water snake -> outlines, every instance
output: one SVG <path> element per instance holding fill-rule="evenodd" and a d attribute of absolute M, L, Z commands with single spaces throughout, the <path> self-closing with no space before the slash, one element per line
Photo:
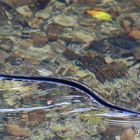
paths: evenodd
<path fill-rule="evenodd" d="M 118 106 L 115 105 L 109 102 L 103 98 L 93 89 L 92 89 L 86 85 L 74 80 L 63 79 L 59 78 L 43 77 L 32 77 L 20 76 L 8 75 L 4 75 L 0 74 L 0 80 L 11 80 L 16 81 L 33 82 L 43 82 L 59 84 L 63 85 L 76 89 L 80 90 L 80 91 L 89 96 L 91 100 L 94 100 L 101 105 L 105 107 L 110 109 L 111 110 L 117 111 L 121 113 L 128 113 L 130 115 L 138 115 L 139 117 L 140 113 L 140 112 L 129 110 L 129 109 Z"/>

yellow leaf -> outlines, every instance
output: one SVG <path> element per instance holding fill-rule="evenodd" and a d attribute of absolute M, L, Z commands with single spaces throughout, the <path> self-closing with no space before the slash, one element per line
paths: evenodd
<path fill-rule="evenodd" d="M 103 20 L 112 20 L 111 14 L 110 16 L 108 13 L 101 11 L 91 10 L 87 10 L 87 14 L 92 17 L 93 17 Z"/>

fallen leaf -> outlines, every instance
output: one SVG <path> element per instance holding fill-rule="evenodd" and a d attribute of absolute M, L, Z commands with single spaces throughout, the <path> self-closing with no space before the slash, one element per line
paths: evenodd
<path fill-rule="evenodd" d="M 87 10 L 87 14 L 92 17 L 93 17 L 103 20 L 112 20 L 112 19 L 111 15 L 105 12 L 101 11 L 91 10 Z"/>

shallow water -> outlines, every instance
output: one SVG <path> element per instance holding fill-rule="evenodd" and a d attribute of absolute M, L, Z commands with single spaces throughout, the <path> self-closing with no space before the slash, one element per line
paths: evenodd
<path fill-rule="evenodd" d="M 133 116 L 129 114 L 122 113 L 111 111 L 92 100 L 87 96 L 80 91 L 63 86 L 55 84 L 41 83 L 33 83 L 29 82 L 27 83 L 23 82 L 11 81 L 1 81 L 1 85 L 3 85 L 1 88 L 1 106 L 0 111 L 1 117 L 0 121 L 1 127 L 1 139 L 5 139 L 6 136 L 9 139 L 13 139 L 17 138 L 22 139 L 51 139 L 51 137 L 55 137 L 55 139 L 111 139 L 126 135 L 125 133 L 128 131 L 129 135 L 135 134 L 139 138 L 139 117 Z M 8 89 L 5 87 L 8 86 Z"/>
<path fill-rule="evenodd" d="M 73 79 L 85 84 L 94 89 L 105 99 L 114 104 L 140 112 L 140 67 L 139 63 L 140 57 L 140 28 L 139 30 L 140 21 L 139 3 L 135 1 L 104 0 L 100 1 L 92 0 L 51 0 L 53 1 L 39 0 L 35 1 L 31 0 L 23 1 L 19 0 L 15 1 L 7 1 L 0 0 L 0 7 L 1 11 L 0 16 L 0 70 L 2 74 L 29 76 L 44 76 Z M 63 85 L 41 82 L 22 82 L 16 81 L 0 80 L 0 140 L 140 140 L 140 117 L 111 110 L 99 104 L 80 91 Z M 87 14 L 87 10 L 100 11 L 100 14 L 110 14 L 111 20 L 99 15 L 98 17 L 94 15 L 93 17 Z"/>

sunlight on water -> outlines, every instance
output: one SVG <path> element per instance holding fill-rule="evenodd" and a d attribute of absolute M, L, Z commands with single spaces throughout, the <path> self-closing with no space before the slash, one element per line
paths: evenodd
<path fill-rule="evenodd" d="M 69 137 L 75 137 L 75 139 L 82 136 L 87 139 L 94 138 L 99 139 L 103 137 L 107 137 L 111 140 L 113 134 L 116 138 L 123 134 L 123 130 L 126 131 L 131 130 L 138 138 L 138 132 L 140 128 L 138 123 L 140 122 L 138 117 L 127 114 L 111 111 L 100 105 L 95 102 L 89 100 L 89 98 L 81 92 L 77 90 L 72 89 L 65 86 L 61 86 L 56 84 L 40 83 L 34 83 L 30 82 L 26 83 L 25 82 L 9 81 L 0 81 L 1 88 L 0 101 L 1 106 L 0 111 L 0 123 L 1 127 L 0 132 L 5 135 L 0 135 L 1 139 L 6 136 L 10 136 L 15 135 L 16 131 L 20 130 L 17 135 L 24 138 L 25 140 L 29 138 L 36 139 L 39 135 L 43 140 L 46 136 L 49 137 L 54 136 L 58 134 Z M 81 132 L 79 135 L 76 133 Z M 38 133 L 36 136 L 35 132 Z M 95 131 L 98 129 L 98 132 Z M 133 128 L 132 130 L 129 128 Z"/>
<path fill-rule="evenodd" d="M 78 81 L 85 84 L 99 92 L 102 97 L 112 103 L 136 111 L 140 112 L 140 63 L 140 10 L 140 1 L 138 0 L 57 0 L 0 0 L 0 74 L 31 76 L 40 76 L 64 78 Z M 86 95 L 80 90 L 55 83 L 18 81 L 8 81 L 0 77 L 0 140 L 140 140 L 140 116 L 133 115 L 129 113 L 122 113 L 108 109 Z"/>

